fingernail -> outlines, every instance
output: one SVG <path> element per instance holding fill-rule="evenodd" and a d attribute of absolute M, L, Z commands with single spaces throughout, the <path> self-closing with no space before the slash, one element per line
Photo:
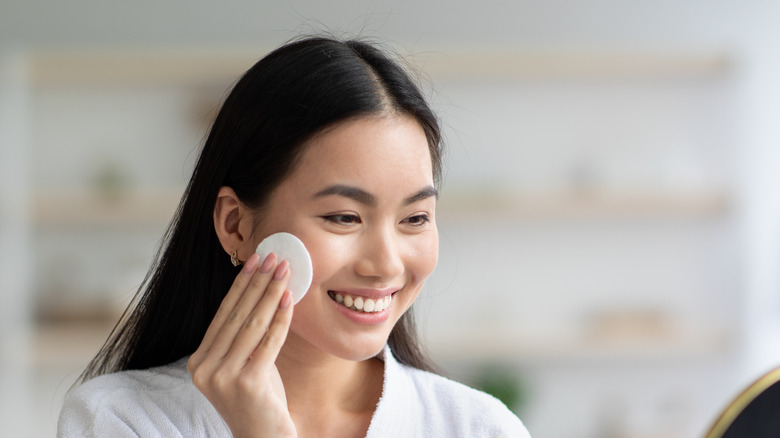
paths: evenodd
<path fill-rule="evenodd" d="M 288 262 L 284 259 L 277 267 L 273 277 L 274 280 L 280 280 L 284 277 L 287 272 L 288 268 Z"/>
<path fill-rule="evenodd" d="M 279 306 L 280 309 L 285 309 L 291 306 L 292 304 L 292 295 L 290 291 L 286 289 L 281 299 Z"/>
<path fill-rule="evenodd" d="M 257 265 L 256 261 L 257 257 L 253 254 L 253 255 L 249 257 L 242 267 L 242 268 L 241 272 L 247 274 L 251 273 L 251 272 Z"/>
<path fill-rule="evenodd" d="M 270 273 L 272 270 L 275 263 L 276 257 L 274 253 L 270 253 L 265 259 L 259 269 L 261 273 Z"/>

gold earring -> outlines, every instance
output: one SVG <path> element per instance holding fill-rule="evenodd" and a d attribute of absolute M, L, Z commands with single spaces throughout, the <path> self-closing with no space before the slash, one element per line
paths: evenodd
<path fill-rule="evenodd" d="M 237 266 L 241 263 L 238 259 L 237 256 L 237 252 L 235 249 L 231 255 L 230 260 L 232 264 L 235 268 Z"/>

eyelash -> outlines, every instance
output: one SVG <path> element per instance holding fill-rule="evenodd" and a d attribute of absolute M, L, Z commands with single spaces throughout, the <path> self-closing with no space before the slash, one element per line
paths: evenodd
<path fill-rule="evenodd" d="M 347 214 L 335 214 L 333 215 L 327 215 L 322 217 L 327 221 L 335 224 L 344 225 L 350 225 L 360 223 L 360 219 L 357 215 Z M 347 218 L 349 220 L 343 220 Z"/>
<path fill-rule="evenodd" d="M 430 222 L 431 221 L 430 217 L 426 214 L 420 214 L 418 215 L 412 216 L 404 220 L 404 222 L 406 222 L 412 225 L 413 226 L 420 227 Z M 416 222 L 412 222 L 413 219 L 417 219 L 420 220 Z"/>
<path fill-rule="evenodd" d="M 340 225 L 349 225 L 358 224 L 362 222 L 359 217 L 360 216 L 349 214 L 337 214 L 322 216 L 326 221 Z M 432 221 L 431 220 L 428 214 L 420 214 L 406 218 L 403 222 L 412 225 L 410 226 L 420 227 Z"/>

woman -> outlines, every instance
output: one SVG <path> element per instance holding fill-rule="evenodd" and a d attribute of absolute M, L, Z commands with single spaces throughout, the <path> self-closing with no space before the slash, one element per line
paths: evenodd
<path fill-rule="evenodd" d="M 437 119 L 407 73 L 373 46 L 362 42 L 311 37 L 283 46 L 262 59 L 240 79 L 224 103 L 207 140 L 163 248 L 134 305 L 82 376 L 82 384 L 69 393 L 60 417 L 59 436 L 204 436 L 283 437 L 528 436 L 523 424 L 496 399 L 433 374 L 417 343 L 410 307 L 436 265 L 438 249 L 435 209 L 441 167 L 440 134 Z M 301 238 L 313 258 L 314 278 L 307 294 L 294 308 L 287 286 L 291 273 L 287 262 L 272 254 L 262 261 L 253 252 L 262 238 L 282 230 Z"/>

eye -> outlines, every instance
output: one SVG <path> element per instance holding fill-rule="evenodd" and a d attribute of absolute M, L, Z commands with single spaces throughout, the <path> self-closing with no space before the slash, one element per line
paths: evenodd
<path fill-rule="evenodd" d="M 340 225 L 350 225 L 357 224 L 361 223 L 360 217 L 356 215 L 352 214 L 335 214 L 331 215 L 326 215 L 321 217 L 329 222 Z"/>
<path fill-rule="evenodd" d="M 430 217 L 426 214 L 418 214 L 404 219 L 403 223 L 406 223 L 418 227 L 422 226 L 431 221 Z"/>

